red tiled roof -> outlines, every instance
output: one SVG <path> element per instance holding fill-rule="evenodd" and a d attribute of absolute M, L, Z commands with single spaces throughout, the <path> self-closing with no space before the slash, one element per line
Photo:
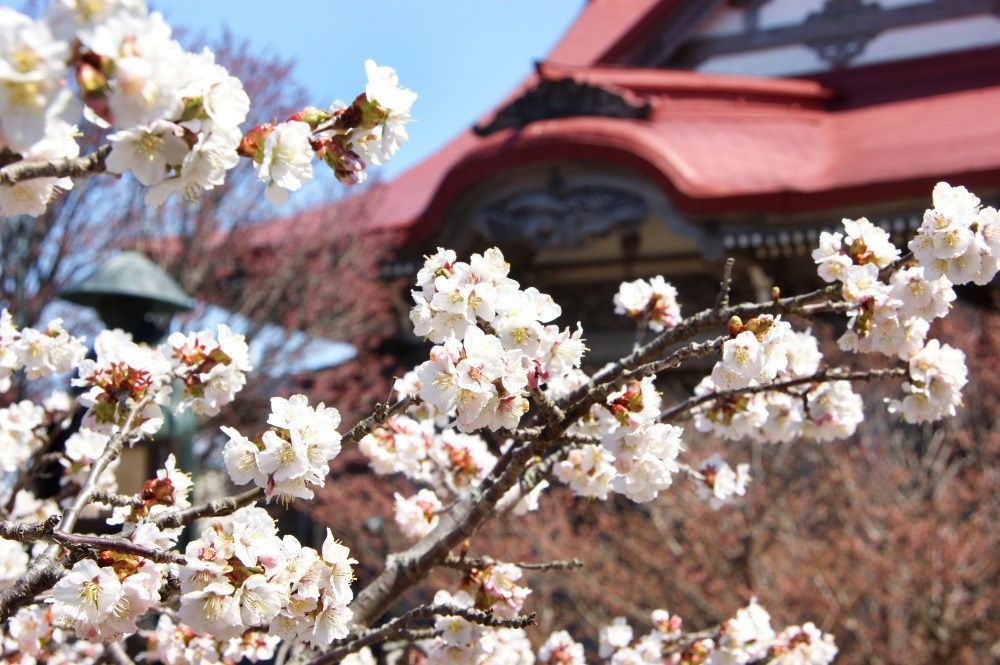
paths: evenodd
<path fill-rule="evenodd" d="M 378 228 L 405 229 L 413 240 L 426 239 L 438 228 L 451 204 L 469 187 L 504 170 L 528 164 L 567 160 L 617 163 L 634 168 L 659 186 L 677 207 L 694 215 L 752 211 L 791 212 L 903 199 L 926 199 L 932 185 L 940 178 L 973 187 L 998 189 L 1000 178 L 1000 83 L 987 79 L 981 88 L 922 93 L 916 97 L 845 109 L 833 91 L 814 81 L 710 74 L 601 65 L 603 54 L 630 42 L 678 0 L 591 0 L 545 61 L 507 99 L 515 99 L 544 79 L 569 77 L 651 102 L 651 116 L 644 120 L 585 116 L 536 121 L 520 129 L 506 129 L 482 138 L 467 130 L 401 176 L 366 193 L 367 215 Z M 1000 50 L 992 50 L 987 60 L 1000 62 Z"/>
<path fill-rule="evenodd" d="M 833 113 L 826 112 L 819 103 L 829 92 L 810 82 L 655 71 L 662 80 L 658 94 L 648 96 L 654 106 L 649 120 L 579 117 L 537 121 L 519 130 L 505 130 L 483 138 L 466 131 L 425 161 L 376 191 L 375 224 L 381 227 L 408 228 L 417 239 L 432 234 L 455 197 L 479 180 L 520 165 L 559 160 L 607 161 L 633 167 L 661 186 L 679 208 L 695 214 L 764 210 L 787 212 L 824 207 L 853 198 L 858 203 L 903 197 L 925 198 L 933 181 L 951 178 L 969 185 L 1000 185 L 1000 114 L 989 111 L 1000 107 L 1000 86 Z M 608 80 L 620 86 L 649 93 L 652 77 L 623 73 Z"/>

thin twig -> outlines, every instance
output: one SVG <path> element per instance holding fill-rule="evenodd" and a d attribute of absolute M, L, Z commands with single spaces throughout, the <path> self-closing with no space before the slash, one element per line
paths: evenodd
<path fill-rule="evenodd" d="M 725 400 L 738 395 L 768 392 L 787 392 L 787 389 L 795 386 L 838 381 L 849 381 L 853 382 L 879 380 L 887 378 L 898 378 L 906 376 L 907 372 L 906 368 L 893 368 L 853 371 L 845 367 L 838 367 L 818 371 L 810 376 L 726 391 L 721 391 L 691 398 L 661 413 L 659 422 L 672 422 L 685 413 L 706 402 Z"/>
<path fill-rule="evenodd" d="M 723 267 L 723 277 L 720 283 L 720 289 L 715 302 L 715 309 L 723 309 L 728 307 L 731 289 L 732 277 L 732 273 L 735 261 L 734 257 L 728 257 Z"/>
<path fill-rule="evenodd" d="M 502 565 L 513 565 L 525 570 L 557 570 L 580 569 L 585 565 L 578 559 L 565 560 L 537 563 L 511 563 L 485 556 L 477 557 L 462 557 L 452 554 L 443 561 L 441 566 L 458 570 L 467 570 L 472 568 L 483 569 L 491 566 Z"/>
<path fill-rule="evenodd" d="M 695 643 L 701 640 L 708 639 L 715 639 L 719 634 L 722 626 L 717 626 L 700 631 L 687 633 L 683 634 L 675 640 L 673 645 L 666 647 L 662 650 L 662 656 L 666 657 L 675 654 L 679 653 L 689 648 Z"/>
<path fill-rule="evenodd" d="M 383 424 L 392 416 L 402 413 L 410 406 L 419 403 L 419 397 L 407 395 L 392 404 L 379 404 L 372 415 L 359 422 L 342 437 L 344 441 L 357 443 L 373 430 L 374 428 Z"/>
<path fill-rule="evenodd" d="M 181 527 L 200 518 L 221 516 L 230 514 L 243 507 L 264 498 L 264 490 L 260 488 L 253 488 L 235 496 L 216 499 L 192 507 L 165 512 L 151 517 L 147 520 L 160 528 Z"/>

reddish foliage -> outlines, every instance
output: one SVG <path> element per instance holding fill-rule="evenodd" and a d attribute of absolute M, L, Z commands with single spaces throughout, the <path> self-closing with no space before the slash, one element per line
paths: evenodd
<path fill-rule="evenodd" d="M 780 624 L 811 621 L 836 635 L 842 662 L 898 663 L 936 662 L 979 663 L 990 661 L 1000 618 L 1000 574 L 997 488 L 1000 475 L 1000 315 L 960 305 L 939 327 L 938 335 L 964 348 L 969 357 L 970 382 L 961 416 L 947 423 L 922 427 L 906 426 L 887 415 L 879 400 L 898 388 L 888 384 L 869 401 L 869 418 L 852 440 L 825 444 L 758 445 L 707 440 L 690 427 L 686 439 L 695 461 L 717 450 L 733 460 L 751 460 L 753 481 L 745 501 L 717 512 L 698 500 L 685 480 L 650 504 L 635 505 L 619 497 L 606 503 L 573 498 L 564 487 L 548 492 L 538 513 L 496 520 L 470 542 L 470 552 L 513 561 L 543 561 L 578 557 L 587 564 L 581 571 L 527 573 L 527 583 L 535 590 L 525 609 L 540 613 L 536 640 L 562 627 L 593 646 L 598 629 L 618 615 L 646 629 L 651 609 L 664 608 L 681 615 L 691 630 L 718 623 L 755 595 Z M 313 518 L 332 524 L 368 567 L 406 545 L 392 521 L 391 494 L 405 484 L 367 475 L 341 475 L 312 509 Z M 356 515 L 377 512 L 385 519 L 384 534 L 358 533 Z M 424 600 L 437 588 L 456 587 L 459 575 L 444 571 L 423 587 Z"/>

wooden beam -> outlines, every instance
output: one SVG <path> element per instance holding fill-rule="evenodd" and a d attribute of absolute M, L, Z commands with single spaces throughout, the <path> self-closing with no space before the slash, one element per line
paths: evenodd
<path fill-rule="evenodd" d="M 889 8 L 883 8 L 877 5 L 863 5 L 857 11 L 825 14 L 821 12 L 810 16 L 805 23 L 730 36 L 694 38 L 677 51 L 662 50 L 651 62 L 651 66 L 691 69 L 714 57 L 798 44 L 824 43 L 856 35 L 872 37 L 883 31 L 893 28 L 924 24 L 982 14 L 1000 14 L 1000 0 L 935 0 L 926 3 Z"/>
<path fill-rule="evenodd" d="M 683 44 L 685 40 L 698 25 L 721 5 L 725 0 L 685 0 L 673 8 L 657 30 L 650 32 L 656 37 L 642 48 L 624 57 L 624 64 L 644 66 L 657 66 L 653 62 L 664 53 L 672 53 Z"/>

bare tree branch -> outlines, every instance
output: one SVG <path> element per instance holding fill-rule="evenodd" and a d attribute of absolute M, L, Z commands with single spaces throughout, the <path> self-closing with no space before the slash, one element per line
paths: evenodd
<path fill-rule="evenodd" d="M 309 665 L 326 665 L 337 662 L 347 655 L 356 652 L 369 645 L 399 637 L 409 624 L 417 620 L 442 616 L 457 616 L 475 624 L 491 627 L 522 628 L 535 624 L 536 615 L 519 616 L 512 619 L 496 618 L 491 611 L 483 611 L 451 604 L 421 605 L 391 620 L 376 628 L 360 631 L 355 637 L 334 641 L 334 647 L 309 663 Z"/>
<path fill-rule="evenodd" d="M 110 144 L 105 144 L 93 152 L 80 157 L 54 160 L 43 162 L 32 162 L 18 161 L 0 169 L 0 185 L 12 186 L 22 181 L 47 177 L 63 177 L 82 178 L 89 177 L 105 172 L 106 168 L 105 161 L 111 150 Z"/>

